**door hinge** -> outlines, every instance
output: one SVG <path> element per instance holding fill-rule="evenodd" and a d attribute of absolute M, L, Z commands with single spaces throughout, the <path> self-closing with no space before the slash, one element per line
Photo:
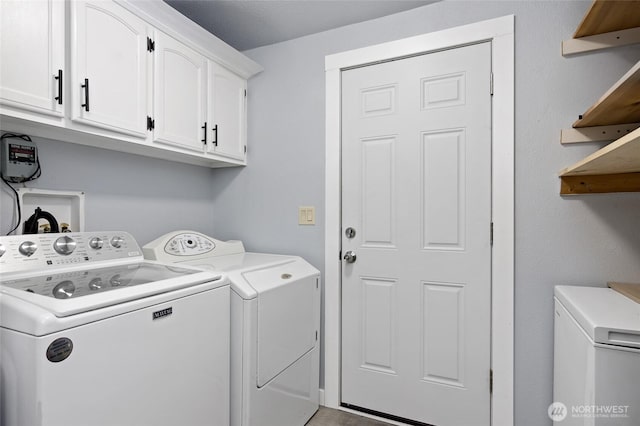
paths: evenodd
<path fill-rule="evenodd" d="M 315 339 L 317 342 L 318 338 L 318 332 L 316 329 L 315 334 Z"/>
<path fill-rule="evenodd" d="M 492 95 L 493 97 L 494 91 L 494 75 L 491 71 L 490 76 L 490 95 Z"/>
<path fill-rule="evenodd" d="M 153 119 L 149 116 L 147 116 L 147 130 L 151 131 L 152 130 L 155 128 L 155 120 Z"/>
<path fill-rule="evenodd" d="M 490 369 L 489 376 L 489 389 L 491 394 L 493 391 L 493 371 L 494 370 Z"/>
<path fill-rule="evenodd" d="M 495 223 L 491 222 L 490 227 L 490 245 L 493 245 L 494 239 L 494 224 Z"/>
<path fill-rule="evenodd" d="M 155 49 L 155 42 L 149 37 L 147 37 L 147 51 L 149 52 L 153 52 Z"/>
<path fill-rule="evenodd" d="M 244 149 L 244 154 L 248 153 L 247 152 L 247 147 L 245 144 Z"/>
<path fill-rule="evenodd" d="M 247 91 L 245 88 L 244 93 L 245 99 L 247 96 Z"/>

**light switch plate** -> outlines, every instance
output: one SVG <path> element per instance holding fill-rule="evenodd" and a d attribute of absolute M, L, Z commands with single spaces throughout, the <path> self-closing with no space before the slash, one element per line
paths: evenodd
<path fill-rule="evenodd" d="M 315 225 L 315 206 L 299 206 L 298 211 L 299 225 Z"/>

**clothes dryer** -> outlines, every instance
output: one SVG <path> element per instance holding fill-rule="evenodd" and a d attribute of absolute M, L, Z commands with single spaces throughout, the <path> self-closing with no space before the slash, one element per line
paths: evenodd
<path fill-rule="evenodd" d="M 192 265 L 226 275 L 231 280 L 231 398 L 230 417 L 232 426 L 303 426 L 318 409 L 319 374 L 320 272 L 300 257 L 246 252 L 241 241 L 221 241 L 193 231 L 178 231 L 159 238 L 143 247 L 144 256 L 148 259 Z"/>

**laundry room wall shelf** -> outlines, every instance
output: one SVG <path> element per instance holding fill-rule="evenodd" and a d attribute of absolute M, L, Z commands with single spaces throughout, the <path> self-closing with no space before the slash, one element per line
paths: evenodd
<path fill-rule="evenodd" d="M 562 41 L 562 55 L 569 55 L 584 52 L 640 43 L 640 15 L 638 11 L 640 4 L 639 0 L 610 1 L 612 0 L 595 0 L 575 32 L 572 39 Z"/>
<path fill-rule="evenodd" d="M 560 195 L 618 192 L 640 192 L 640 60 L 623 76 L 595 103 L 573 123 L 572 128 L 561 131 L 561 143 L 565 144 L 578 142 L 615 141 L 589 156 L 560 171 L 561 185 Z M 626 1 L 609 1 L 595 0 L 583 20 L 574 37 L 581 37 L 591 34 L 615 34 L 614 30 L 638 32 L 638 37 L 633 43 L 640 43 L 640 0 Z M 622 44 L 601 45 L 598 49 L 618 46 Z M 595 50 L 595 47 L 571 52 Z M 566 40 L 563 44 L 563 55 L 567 54 L 565 50 Z"/>

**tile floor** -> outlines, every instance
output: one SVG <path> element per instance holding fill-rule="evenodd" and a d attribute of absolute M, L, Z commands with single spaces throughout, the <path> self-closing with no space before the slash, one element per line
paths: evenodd
<path fill-rule="evenodd" d="M 318 411 L 309 421 L 305 426 L 391 426 L 387 423 L 378 421 L 358 415 L 324 407 L 320 407 Z"/>

